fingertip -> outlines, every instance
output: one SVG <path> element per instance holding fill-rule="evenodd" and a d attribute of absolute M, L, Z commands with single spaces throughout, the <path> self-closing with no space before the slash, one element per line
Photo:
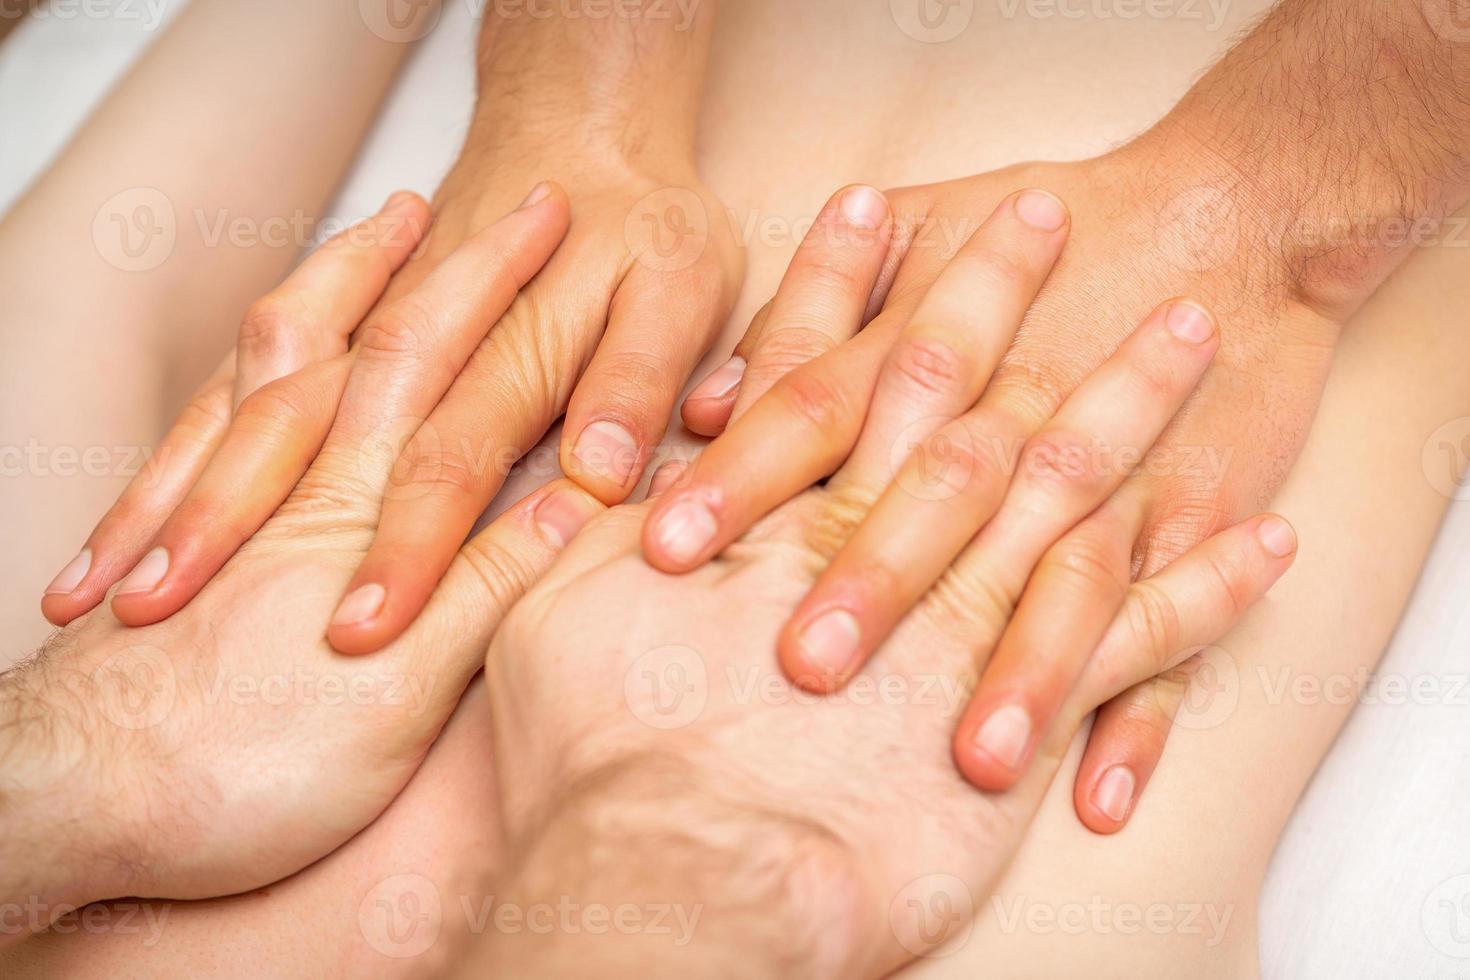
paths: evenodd
<path fill-rule="evenodd" d="M 1011 205 L 1017 217 L 1028 226 L 1043 233 L 1052 234 L 1065 230 L 1070 223 L 1070 212 L 1064 202 L 1053 193 L 1037 188 L 1028 188 L 1016 193 L 1011 200 Z"/>
<path fill-rule="evenodd" d="M 372 580 L 374 576 L 370 569 L 365 573 L 360 568 L 359 577 L 345 591 L 329 621 L 326 636 L 328 643 L 339 653 L 356 656 L 370 654 L 380 649 L 393 639 L 399 632 L 386 614 L 389 594 L 388 587 L 381 582 Z"/>
<path fill-rule="evenodd" d="M 568 477 L 603 504 L 611 506 L 625 501 L 641 478 L 645 463 L 641 440 L 627 424 L 603 418 L 589 422 L 573 435 L 570 431 L 564 431 L 559 454 L 561 465 Z"/>
<path fill-rule="evenodd" d="M 680 574 L 696 568 L 708 558 L 719 530 L 718 520 L 710 506 L 694 494 L 685 493 L 662 498 L 645 522 L 642 535 L 645 557 L 656 569 L 674 574 Z"/>
<path fill-rule="evenodd" d="M 707 398 L 686 398 L 680 409 L 681 419 L 687 428 L 697 435 L 712 439 L 722 434 L 727 427 L 738 399 L 738 389 L 726 396 Z"/>
<path fill-rule="evenodd" d="M 955 761 L 964 777 L 979 789 L 1001 793 L 1011 788 L 1023 772 L 1030 759 L 1034 731 L 1029 712 L 1020 704 L 1011 703 L 997 705 L 982 711 L 971 710 L 956 732 L 953 747 Z"/>
<path fill-rule="evenodd" d="M 530 504 L 530 518 L 545 543 L 557 552 L 564 549 L 591 520 L 606 509 L 601 499 L 581 486 L 569 480 L 563 480 L 551 485 Z"/>
<path fill-rule="evenodd" d="M 660 466 L 655 472 L 650 482 L 647 499 L 657 499 L 675 487 L 681 478 L 688 470 L 690 465 L 689 461 L 682 459 L 673 459 Z"/>
<path fill-rule="evenodd" d="M 1294 561 L 1299 545 L 1298 537 L 1293 526 L 1283 517 L 1274 513 L 1267 513 L 1257 519 L 1255 529 L 1256 539 L 1268 555 L 1288 565 Z"/>
<path fill-rule="evenodd" d="M 1074 807 L 1080 820 L 1089 830 L 1102 835 L 1115 834 L 1128 824 L 1140 789 L 1137 774 L 1133 768 L 1123 763 L 1115 763 L 1077 780 L 1074 789 Z"/>

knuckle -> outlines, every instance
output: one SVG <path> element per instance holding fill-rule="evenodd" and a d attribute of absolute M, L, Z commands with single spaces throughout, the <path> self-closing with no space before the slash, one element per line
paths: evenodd
<path fill-rule="evenodd" d="M 994 578 L 957 564 L 943 575 L 931 592 L 931 601 L 945 622 L 954 624 L 955 632 L 980 649 L 988 649 L 999 637 L 1002 626 L 1009 618 L 1013 600 Z"/>
<path fill-rule="evenodd" d="M 1014 255 L 993 246 L 983 245 L 972 245 L 966 249 L 965 274 L 967 278 L 978 278 L 980 286 L 1006 291 L 1012 291 L 1029 287 L 1033 277 L 1030 268 Z"/>
<path fill-rule="evenodd" d="M 912 337 L 901 340 L 890 355 L 889 369 L 902 384 L 911 389 L 931 395 L 945 395 L 963 386 L 969 372 L 965 357 L 951 345 L 931 337 Z"/>
<path fill-rule="evenodd" d="M 320 414 L 320 400 L 317 395 L 291 377 L 280 379 L 254 391 L 242 401 L 236 413 L 236 424 L 255 430 L 290 431 L 311 421 Z"/>
<path fill-rule="evenodd" d="M 771 329 L 761 340 L 751 359 L 755 369 L 782 376 L 813 360 L 835 347 L 836 341 L 824 330 L 797 322 L 791 322 L 789 317 L 788 322 Z"/>
<path fill-rule="evenodd" d="M 1164 592 L 1150 582 L 1145 581 L 1135 584 L 1133 600 L 1127 607 L 1128 622 L 1131 634 L 1143 644 L 1152 662 L 1152 668 L 1156 672 L 1164 667 L 1176 646 L 1181 632 L 1181 622 L 1177 606 Z"/>
<path fill-rule="evenodd" d="M 302 322 L 300 311 L 287 308 L 287 304 L 275 296 L 269 295 L 258 300 L 249 307 L 241 321 L 237 336 L 237 343 L 243 348 L 254 350 L 274 350 L 285 346 L 301 328 Z"/>
<path fill-rule="evenodd" d="M 481 534 L 466 544 L 461 553 L 469 567 L 481 581 L 489 594 L 501 602 L 509 602 L 520 596 L 537 579 L 537 570 L 529 557 L 488 535 Z"/>
<path fill-rule="evenodd" d="M 1128 586 L 1127 573 L 1104 543 L 1089 534 L 1077 534 L 1066 538 L 1052 547 L 1043 561 L 1051 572 L 1080 590 L 1110 596 L 1123 596 Z"/>
<path fill-rule="evenodd" d="M 850 397 L 838 380 L 818 371 L 796 371 L 785 376 L 773 389 L 790 415 L 807 428 L 824 433 L 830 433 L 845 429 L 854 412 Z"/>
<path fill-rule="evenodd" d="M 371 318 L 364 327 L 359 342 L 359 349 L 362 354 L 394 358 L 419 357 L 425 353 L 426 326 L 435 322 L 432 313 L 416 298 L 410 295 L 396 301 Z"/>
<path fill-rule="evenodd" d="M 1047 488 L 1095 497 L 1107 487 L 1108 475 L 1091 441 L 1081 435 L 1060 429 L 1044 429 L 1028 440 L 1022 452 L 1021 464 L 1028 479 Z"/>
<path fill-rule="evenodd" d="M 1181 384 L 1165 358 L 1137 356 L 1127 359 L 1127 373 L 1132 390 L 1136 392 L 1140 400 L 1146 403 L 1155 403 L 1172 401 Z"/>

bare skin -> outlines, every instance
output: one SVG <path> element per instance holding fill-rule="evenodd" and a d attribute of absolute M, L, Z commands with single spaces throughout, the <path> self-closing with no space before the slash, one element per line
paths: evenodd
<path fill-rule="evenodd" d="M 1372 566 L 1324 559 L 1311 583 L 1301 585 L 1297 605 L 1284 602 L 1272 607 L 1271 617 L 1245 636 L 1258 636 L 1268 628 L 1273 635 L 1310 637 L 1314 646 L 1337 651 L 1344 659 L 1370 660 L 1376 654 L 1379 640 L 1389 629 L 1399 603 L 1411 583 L 1413 570 L 1428 539 L 1441 503 L 1425 490 L 1414 465 L 1407 465 L 1391 477 L 1383 471 L 1363 472 L 1360 476 L 1343 480 L 1356 456 L 1334 456 L 1326 447 L 1318 454 L 1314 448 L 1320 440 L 1327 447 L 1374 439 L 1376 444 L 1400 445 L 1414 451 L 1435 425 L 1463 410 L 1462 399 L 1447 380 L 1439 388 L 1428 383 L 1440 355 L 1415 363 L 1406 351 L 1418 350 L 1422 355 L 1431 346 L 1423 341 L 1433 338 L 1436 342 L 1445 338 L 1429 319 L 1405 323 L 1388 304 L 1395 296 L 1391 293 L 1353 324 L 1374 322 L 1397 329 L 1403 348 L 1386 338 L 1387 330 L 1371 331 L 1379 347 L 1366 340 L 1360 348 L 1350 345 L 1338 354 L 1338 372 L 1347 367 L 1346 377 L 1360 387 L 1350 388 L 1335 400 L 1330 395 L 1322 426 L 1333 426 L 1334 406 L 1342 428 L 1327 428 L 1309 440 L 1308 460 L 1316 459 L 1316 476 L 1333 475 L 1327 485 L 1343 489 L 1344 498 L 1336 500 L 1315 483 L 1300 491 L 1317 513 L 1296 519 L 1309 555 L 1313 540 L 1331 540 L 1344 522 L 1354 520 L 1352 507 L 1361 506 L 1363 487 L 1379 480 L 1383 495 L 1401 498 L 1404 493 L 1419 501 L 1418 506 L 1394 508 L 1392 518 L 1403 523 L 1362 522 L 1384 536 L 1380 547 L 1354 548 L 1354 554 L 1372 556 Z M 854 136 L 854 146 L 862 145 L 857 130 L 868 133 L 873 131 L 859 121 L 862 111 L 872 111 L 872 103 L 863 98 L 872 94 L 865 83 L 846 90 L 834 83 L 828 94 L 835 99 L 840 91 L 850 102 L 851 116 L 839 111 L 823 115 L 829 129 L 818 138 L 809 118 L 792 125 L 785 145 L 793 148 L 791 154 L 779 156 L 773 169 L 787 159 L 790 174 L 775 174 L 748 166 L 748 162 L 742 169 L 736 152 L 743 136 L 747 141 L 746 146 L 756 145 L 754 118 L 749 119 L 752 129 L 742 132 L 739 113 L 731 112 L 723 128 L 719 124 L 706 127 L 718 132 L 718 139 L 706 141 L 703 153 L 710 165 L 711 182 L 728 201 L 771 199 L 768 193 L 775 189 L 777 197 L 789 196 L 790 215 L 807 215 L 831 188 L 854 176 L 885 186 L 935 178 L 977 169 L 974 158 L 983 143 L 985 154 L 993 154 L 981 167 L 999 164 L 1019 156 L 1038 156 L 1037 146 L 1054 146 L 1061 144 L 1054 136 L 1049 144 L 1045 129 L 1050 119 L 1042 112 L 1016 111 L 1017 102 L 1007 106 L 1007 127 L 954 127 L 939 102 L 920 103 L 934 107 L 932 120 L 912 112 L 910 104 L 903 113 L 906 126 L 917 123 L 917 131 L 922 131 L 926 122 L 932 129 L 928 139 L 916 137 L 913 145 L 924 147 L 911 158 L 897 161 L 881 158 L 892 149 L 870 150 L 867 162 L 872 164 L 871 171 L 853 174 L 830 171 L 817 180 L 797 172 L 812 160 L 822 158 L 822 147 L 843 145 L 842 137 Z M 232 917 L 248 910 L 247 914 L 264 914 L 263 910 L 275 907 L 280 917 L 268 916 L 298 929 L 306 918 L 291 911 L 282 902 L 296 895 L 302 902 L 309 900 L 307 889 L 325 887 L 325 878 L 333 868 L 342 868 L 342 887 L 351 888 L 365 877 L 376 883 L 378 879 L 362 873 L 362 861 L 381 862 L 383 869 L 411 867 L 435 879 L 443 880 L 416 862 L 421 858 L 408 855 L 408 848 L 415 848 L 424 812 L 433 808 L 436 819 L 442 819 L 449 796 L 433 796 L 434 805 L 416 812 L 408 807 L 419 795 L 446 791 L 425 775 L 434 771 L 434 757 L 442 751 L 448 760 L 454 733 L 471 731 L 461 721 L 450 731 L 450 738 L 431 754 L 430 767 L 370 833 L 385 832 L 401 819 L 404 832 L 397 845 L 404 848 L 395 864 L 381 838 L 371 840 L 376 850 L 365 842 L 358 851 L 356 842 L 304 875 L 270 890 L 270 896 L 255 895 L 230 901 L 226 915 Z M 1196 766 L 1188 756 L 1175 763 L 1169 762 L 1160 774 L 1164 780 L 1155 790 L 1190 801 L 1190 808 L 1156 805 L 1163 815 L 1177 814 L 1178 825 L 1163 819 L 1157 833 L 1175 833 L 1178 844 L 1174 851 L 1199 853 L 1202 850 L 1197 828 L 1192 833 L 1190 813 L 1194 806 L 1215 806 L 1222 813 L 1233 813 L 1230 804 L 1237 797 L 1225 792 L 1209 774 L 1227 770 L 1222 766 L 1247 770 L 1249 761 L 1237 758 L 1232 764 L 1226 753 L 1239 751 L 1238 739 L 1212 734 L 1215 755 L 1202 754 Z M 1239 870 L 1233 884 L 1239 888 L 1211 894 L 1225 901 L 1242 901 L 1236 924 L 1249 921 L 1248 899 L 1277 827 L 1317 753 L 1300 753 L 1303 757 L 1291 773 L 1256 773 L 1256 778 L 1267 781 L 1266 791 L 1276 803 L 1263 817 L 1261 826 L 1252 826 L 1237 842 L 1243 851 L 1229 851 L 1214 862 L 1203 858 L 1192 868 L 1212 878 L 1226 867 Z M 755 57 L 772 53 L 765 45 L 790 42 L 791 47 L 782 49 L 794 64 L 814 49 L 809 45 L 803 49 L 788 17 L 782 17 L 773 7 L 764 14 L 758 7 L 732 23 L 737 27 L 728 40 L 722 40 L 721 45 L 748 44 L 744 50 L 735 47 L 734 54 L 765 66 L 772 63 Z M 1035 877 L 1020 886 L 1034 896 L 1037 892 L 1032 882 L 1062 881 L 1070 893 L 1085 894 L 1090 885 L 1076 873 L 1079 866 L 1092 868 L 1102 863 L 1093 858 L 1080 859 L 1081 850 L 1069 855 L 1054 843 L 1058 839 L 1050 835 L 1037 847 Z M 1378 379 L 1372 370 L 1386 359 L 1394 359 L 1395 367 L 1403 370 L 1403 377 L 1413 377 L 1419 393 L 1432 393 L 1423 402 L 1403 408 L 1403 415 L 1395 417 L 1381 398 L 1375 398 L 1372 415 L 1354 417 L 1349 411 L 1356 403 L 1368 401 L 1370 391 L 1377 392 L 1394 386 Z M 1107 866 L 1127 868 L 1129 888 L 1160 882 L 1168 872 L 1157 865 L 1155 837 L 1135 832 L 1111 846 L 1119 848 L 1119 858 Z M 1359 608 L 1362 619 L 1345 624 L 1311 619 L 1320 594 L 1335 587 L 1350 591 L 1354 583 L 1372 577 L 1379 585 L 1374 602 Z M 979 941 L 979 935 L 965 947 L 965 956 L 975 955 L 975 964 L 1005 962 L 997 957 L 1017 954 L 1017 962 L 1030 962 L 1035 969 L 1038 960 L 1021 960 L 1019 952 L 1030 944 L 1058 949 L 1055 955 L 1073 955 L 1068 949 L 1077 949 L 1078 962 L 1086 962 L 1085 943 L 1064 949 L 1055 937 L 1014 932 L 995 937 L 1004 940 L 998 947 Z M 749 287 L 741 301 L 747 315 L 774 290 L 775 278 L 783 268 L 794 239 L 769 248 L 752 247 L 752 278 L 757 281 Z M 166 942 L 182 956 L 209 957 L 207 941 L 203 950 L 192 944 L 191 937 L 224 939 L 210 910 L 221 906 L 203 906 L 198 913 L 199 926 L 184 925 L 183 906 L 177 908 Z M 1093 135 L 1099 143 L 1124 134 L 1131 124 L 1144 121 L 1151 111 L 1161 106 L 1137 105 L 1111 105 L 1118 115 L 1108 116 L 1102 113 L 1082 113 L 1098 124 Z M 1441 282 L 1451 256 L 1438 255 L 1406 273 L 1397 299 L 1404 304 Z M 1304 737 L 1323 751 L 1340 718 L 1327 711 L 1297 711 Z M 1250 964 L 1249 937 L 1228 944 L 1229 969 L 1222 966 L 1227 953 L 1215 946 L 1206 960 L 1220 975 L 1240 975 L 1232 969 Z M 28 955 L 50 955 L 41 951 L 52 948 L 61 953 L 66 945 L 105 951 L 109 947 L 126 952 L 129 942 L 122 936 L 104 938 L 100 942 L 76 943 L 73 939 L 57 937 Z M 1054 789 L 1053 796 L 1043 807 L 1038 826 L 1058 830 L 1061 822 L 1072 819 L 1064 790 Z M 1084 45 L 1077 51 L 1066 49 L 1079 73 L 1090 69 L 1101 70 L 1104 56 L 1096 47 Z M 371 960 L 380 953 L 348 923 L 343 939 L 350 948 Z M 1004 33 L 971 31 L 966 41 L 984 51 L 983 41 L 996 45 L 991 54 L 1005 50 Z M 904 37 L 890 38 L 880 30 L 873 30 L 873 51 L 889 52 L 912 42 Z M 1158 52 L 1147 33 L 1140 31 L 1135 40 L 1142 55 L 1145 50 L 1150 64 L 1158 64 Z M 1108 90 L 1108 99 L 1141 92 L 1144 87 L 1121 84 Z M 946 83 L 957 83 L 965 75 L 940 73 L 933 92 L 946 91 Z M 283 965 L 301 965 L 299 949 L 282 948 Z M 722 50 L 717 49 L 714 90 L 718 94 L 722 78 Z M 1097 842 L 1080 834 L 1074 826 L 1070 839 L 1095 849 Z M 775 95 L 780 71 L 771 72 L 764 80 L 771 88 L 766 94 Z M 727 336 L 731 344 L 736 333 L 744 329 L 739 311 Z M 862 151 L 854 151 L 854 155 L 841 157 L 844 165 L 862 161 Z M 1398 556 L 1386 575 L 1381 564 L 1390 553 Z M 343 961 L 322 950 L 324 964 L 336 964 Z M 1129 946 L 1143 956 L 1147 944 L 1136 941 Z M 1068 139 L 1078 139 L 1081 127 L 1068 127 Z M 757 30 L 778 23 L 787 33 Z M 763 104 L 768 111 L 773 104 L 779 117 L 781 102 L 768 100 Z M 1180 79 L 1192 68 L 1192 63 L 1177 66 Z M 1279 505 L 1290 513 L 1290 489 Z M 1253 729 L 1261 741 L 1269 737 L 1264 726 Z M 1203 785 L 1191 785 L 1183 774 L 1194 774 Z M 850 119 L 854 133 L 843 133 L 841 123 Z M 1087 65 L 1086 55 L 1094 51 L 1099 64 Z M 231 965 L 227 959 L 214 962 L 225 973 Z M 1095 935 L 1092 940 L 1104 944 L 1118 939 Z M 1243 866 L 1235 864 L 1243 852 L 1252 856 Z M 1353 484 L 1357 495 L 1348 498 L 1345 484 Z M 1274 655 L 1268 649 L 1261 649 L 1262 663 Z M 966 132 L 972 133 L 970 144 L 955 136 Z M 1168 774 L 1174 771 L 1177 789 L 1170 788 Z M 1116 49 L 1106 55 L 1109 64 L 1115 64 Z M 903 65 L 895 65 L 894 77 L 901 77 Z M 929 47 L 919 53 L 932 59 L 933 51 Z M 1096 145 L 1066 147 L 1078 150 L 1097 148 Z M 1098 30 L 1119 29 L 1118 25 L 1101 25 Z M 1004 63 L 1004 57 L 997 55 L 990 63 Z M 744 34 L 738 29 L 743 22 L 750 32 Z M 1278 650 L 1280 658 L 1296 655 Z M 725 161 L 722 183 L 719 162 Z M 479 807 L 469 803 L 468 812 L 475 812 Z M 1416 281 L 1406 277 L 1411 274 L 1424 277 Z M 871 63 L 883 64 L 880 58 L 867 59 Z M 1025 852 L 1017 868 L 1025 867 Z M 774 19 L 771 22 L 761 22 L 762 15 Z M 1417 462 L 1417 455 L 1409 453 L 1412 464 Z M 808 146 L 800 142 L 803 138 L 812 138 Z M 1183 946 L 1188 941 L 1180 938 L 1175 945 Z M 882 77 L 870 84 L 881 87 Z M 1446 305 L 1453 305 L 1454 298 L 1448 296 Z M 1130 107 L 1136 115 L 1126 119 Z M 1068 962 L 1063 958 L 1058 966 L 1059 970 Z M 1184 34 L 1186 44 L 1194 35 Z M 1187 54 L 1186 46 L 1175 50 Z M 953 159 L 943 159 L 952 150 Z M 1016 949 L 1018 954 L 1007 953 L 1007 949 Z M 985 61 L 966 62 L 972 66 Z M 758 269 L 765 267 L 764 279 Z M 1208 795 L 1213 786 L 1216 797 Z M 865 71 L 865 80 L 874 73 Z M 365 899 L 371 888 L 362 891 Z M 942 56 L 939 63 L 949 64 Z M 1160 25 L 1147 25 L 1162 30 Z"/>

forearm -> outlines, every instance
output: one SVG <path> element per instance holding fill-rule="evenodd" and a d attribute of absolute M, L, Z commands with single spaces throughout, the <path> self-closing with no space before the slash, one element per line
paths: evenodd
<path fill-rule="evenodd" d="M 564 180 L 577 176 L 559 168 L 598 167 L 614 162 L 661 165 L 670 160 L 692 161 L 695 124 L 718 3 L 714 2 L 681 3 L 628 0 L 579 7 L 550 0 L 505 0 L 487 5 L 478 51 L 479 89 L 476 110 L 456 175 L 474 170 L 479 158 L 549 162 L 547 177 Z"/>
<path fill-rule="evenodd" d="M 126 816 L 142 787 L 130 786 L 124 767 L 109 765 L 115 742 L 127 737 L 126 731 L 107 741 L 88 735 L 91 722 L 105 717 L 107 705 L 92 702 L 92 694 L 113 695 L 80 673 L 71 684 L 45 661 L 0 674 L 0 843 L 0 946 L 17 940 L 89 901 L 128 893 L 130 859 L 123 856 L 137 853 L 132 822 Z"/>
<path fill-rule="evenodd" d="M 1199 81 L 1145 141 L 1165 151 L 1167 159 L 1196 158 L 1244 203 L 1235 220 L 1244 239 L 1282 261 L 1304 298 L 1349 309 L 1361 302 L 1411 249 L 1443 234 L 1437 223 L 1470 198 L 1470 32 L 1448 32 L 1450 0 L 1285 0 Z M 1434 19 L 1439 6 L 1446 8 L 1443 22 Z"/>

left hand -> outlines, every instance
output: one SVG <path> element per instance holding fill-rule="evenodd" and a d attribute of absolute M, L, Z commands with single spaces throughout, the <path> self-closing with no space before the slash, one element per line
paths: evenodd
<path fill-rule="evenodd" d="M 1105 157 L 1071 164 L 1037 163 L 949 182 L 893 191 L 894 243 L 873 294 L 884 297 L 881 311 L 866 325 L 861 313 L 830 322 L 828 347 L 854 337 L 877 356 L 853 357 L 836 350 L 811 362 L 775 390 L 775 410 L 750 411 L 791 365 L 785 312 L 791 309 L 789 278 L 743 344 L 744 381 L 715 398 L 697 387 L 683 409 L 692 426 L 711 434 L 731 425 L 653 511 L 643 539 L 648 560 L 665 571 L 683 572 L 709 559 L 782 501 L 828 474 L 854 450 L 855 486 L 881 488 L 930 456 L 941 459 L 973 381 L 965 349 L 935 333 L 947 308 L 931 309 L 930 295 L 980 218 L 1017 187 L 1042 187 L 1059 195 L 1071 209 L 1071 243 L 1046 281 L 974 411 L 987 422 L 977 439 L 996 432 L 1017 446 L 1035 437 L 1074 391 L 1163 297 L 1187 296 L 1209 307 L 1219 320 L 1220 353 L 1205 380 L 1116 494 L 1122 505 L 1072 513 L 1058 526 L 1051 510 L 1014 525 L 1045 554 L 1030 581 L 999 589 L 1007 575 L 968 577 L 982 588 L 950 596 L 955 608 L 1017 610 L 1018 617 L 974 695 L 977 713 L 1019 705 L 1034 736 L 1067 697 L 1133 578 L 1153 574 L 1201 540 L 1267 503 L 1301 447 L 1327 373 L 1340 324 L 1351 305 L 1328 302 L 1305 288 L 1243 183 L 1148 137 Z M 782 637 L 783 661 L 792 677 L 827 673 L 802 649 L 797 632 L 819 611 L 842 609 L 856 622 L 855 663 L 867 658 L 995 512 L 1001 498 L 990 492 L 953 499 L 938 524 L 914 519 L 923 504 L 895 485 L 813 588 Z M 1160 756 L 1179 685 L 1176 675 L 1148 683 L 1100 711 L 1076 785 L 1077 810 L 1089 828 L 1108 833 L 1123 826 Z M 691 500 L 706 511 L 703 540 L 680 547 L 665 521 Z M 989 790 L 1009 787 L 1025 764 L 1025 752 L 1014 766 L 977 764 L 966 771 Z M 1013 262 L 988 262 L 992 280 L 1025 279 Z M 870 283 L 857 284 L 844 309 L 863 311 Z M 1199 225 L 1201 203 L 1214 206 Z M 1009 480 L 979 481 L 1001 490 Z M 876 499 L 859 493 L 859 510 Z"/>
<path fill-rule="evenodd" d="M 129 625 L 153 624 L 180 609 L 291 490 L 300 471 L 270 461 L 271 431 L 260 432 L 251 472 L 232 487 L 234 506 L 206 521 L 174 515 L 218 442 L 236 405 L 267 382 L 341 353 L 389 274 L 396 270 L 375 310 L 398 307 L 410 326 L 430 313 L 401 307 L 462 243 L 517 205 L 530 187 L 564 201 L 564 191 L 540 177 L 562 175 L 571 198 L 572 226 L 546 265 L 495 322 L 482 325 L 469 361 L 438 403 L 385 420 L 373 437 L 381 444 L 402 448 L 372 544 L 346 591 L 326 637 L 341 653 L 368 653 L 390 643 L 413 621 L 513 466 L 565 412 L 562 470 L 603 501 L 619 501 L 632 491 L 659 442 L 683 383 L 723 324 L 743 274 L 743 257 L 723 206 L 679 163 L 612 163 L 606 155 L 576 154 L 577 163 L 524 156 L 505 148 L 500 156 L 477 154 L 448 177 L 438 195 L 431 229 L 422 246 L 408 259 L 428 218 L 419 199 L 405 196 L 408 219 L 391 226 L 391 248 L 373 239 L 371 222 L 343 238 L 371 244 L 326 248 L 244 318 L 234 381 L 227 372 L 206 388 L 164 443 L 159 466 L 141 473 L 88 540 L 79 576 L 64 572 L 45 600 L 46 615 L 60 625 L 88 610 L 148 554 L 172 551 L 168 589 L 135 593 L 116 609 Z M 370 335 L 379 353 L 431 364 L 438 351 L 411 349 L 412 332 Z M 309 286 L 328 297 L 309 308 L 298 295 Z M 327 282 L 324 271 L 356 268 L 356 277 Z M 383 391 L 385 403 L 407 403 L 406 392 Z M 179 553 L 201 558 L 179 575 Z M 483 169 L 501 157 L 514 162 L 489 172 Z M 496 270 L 475 269 L 456 274 L 482 277 Z"/>

